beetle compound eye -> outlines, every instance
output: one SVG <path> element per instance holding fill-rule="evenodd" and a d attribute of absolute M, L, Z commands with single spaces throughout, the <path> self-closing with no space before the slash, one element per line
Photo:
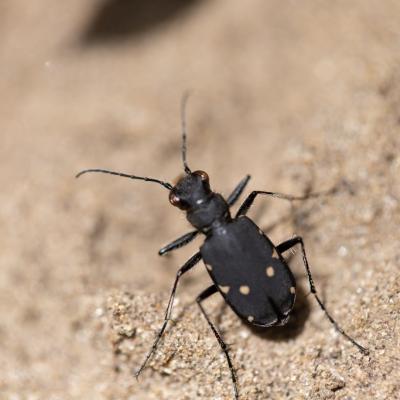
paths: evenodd
<path fill-rule="evenodd" d="M 205 171 L 199 170 L 192 173 L 201 177 L 202 181 L 207 182 L 209 181 L 209 177 L 207 173 Z"/>
<path fill-rule="evenodd" d="M 178 197 L 175 193 L 171 192 L 170 191 L 169 199 L 170 203 L 174 206 L 179 208 L 183 210 L 185 210 L 189 208 L 189 206 L 186 202 L 182 201 L 180 197 Z"/>
<path fill-rule="evenodd" d="M 169 196 L 169 200 L 172 205 L 178 207 L 179 207 L 180 202 L 180 198 L 175 194 L 176 193 L 170 192 Z"/>

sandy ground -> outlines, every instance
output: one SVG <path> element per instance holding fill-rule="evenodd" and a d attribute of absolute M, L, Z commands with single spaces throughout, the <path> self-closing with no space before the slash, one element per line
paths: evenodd
<path fill-rule="evenodd" d="M 160 324 L 176 270 L 199 246 L 201 239 L 167 258 L 159 258 L 156 250 L 189 229 L 183 214 L 169 205 L 166 190 L 155 185 L 104 176 L 87 176 L 75 181 L 74 174 L 85 167 L 103 167 L 172 181 L 181 173 L 179 101 L 186 88 L 193 91 L 188 110 L 189 165 L 208 171 L 214 189 L 226 195 L 247 172 L 253 176 L 247 191 L 261 189 L 300 194 L 310 190 L 325 190 L 341 182 L 341 189 L 334 195 L 292 204 L 277 200 L 259 200 L 249 215 L 278 243 L 298 233 L 304 237 L 316 284 L 329 310 L 352 336 L 371 350 L 366 358 L 337 334 L 309 294 L 299 254 L 290 259 L 300 287 L 298 305 L 288 326 L 263 333 L 249 329 L 216 297 L 205 304 L 229 344 L 238 375 L 241 399 L 400 399 L 399 311 L 400 135 L 400 5 L 398 1 L 346 1 L 210 0 L 161 2 L 72 0 L 68 2 L 5 0 L 0 4 L 1 171 L 0 176 L 0 398 L 10 400 L 119 399 L 233 399 L 232 388 L 224 357 L 195 304 L 195 296 L 210 283 L 202 264 L 181 282 L 172 322 L 158 351 L 138 382 L 131 374 L 140 364 Z"/>

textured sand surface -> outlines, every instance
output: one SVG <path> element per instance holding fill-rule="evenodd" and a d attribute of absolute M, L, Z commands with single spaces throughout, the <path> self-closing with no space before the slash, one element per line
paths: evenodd
<path fill-rule="evenodd" d="M 278 244 L 294 234 L 303 235 L 318 289 L 327 306 L 346 331 L 371 350 L 368 358 L 337 334 L 309 294 L 299 252 L 289 259 L 300 286 L 298 304 L 289 325 L 262 333 L 248 328 L 216 296 L 205 304 L 223 332 L 237 370 L 241 399 L 332 399 L 337 400 L 400 399 L 399 311 L 400 295 L 398 230 L 400 223 L 400 5 L 398 1 L 336 1 L 220 0 L 154 2 L 150 6 L 138 1 L 40 1 L 4 0 L 0 5 L 0 153 L 1 161 L 0 190 L 0 400 L 72 400 L 233 399 L 232 388 L 224 357 L 193 300 L 210 282 L 202 263 L 181 282 L 172 321 L 157 352 L 138 382 L 132 376 L 150 347 L 162 319 L 176 271 L 198 247 L 202 239 L 163 259 L 156 254 L 160 247 L 190 229 L 183 214 L 169 205 L 166 190 L 158 186 L 106 176 L 85 176 L 76 181 L 73 174 L 86 167 L 101 167 L 173 181 L 181 172 L 179 102 L 186 88 L 193 91 L 188 110 L 189 149 L 187 157 L 192 168 L 208 171 L 213 189 L 226 195 L 247 172 L 253 176 L 246 193 L 256 189 L 298 194 L 341 186 L 334 195 L 289 204 L 278 199 L 259 199 L 249 214 Z"/>

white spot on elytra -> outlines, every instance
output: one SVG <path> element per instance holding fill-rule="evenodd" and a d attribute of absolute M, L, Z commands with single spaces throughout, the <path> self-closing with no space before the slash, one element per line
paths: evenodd
<path fill-rule="evenodd" d="M 296 290 L 295 291 L 295 287 L 291 286 L 293 287 L 290 287 L 290 293 L 295 294 Z"/>
<path fill-rule="evenodd" d="M 230 290 L 230 286 L 219 286 L 219 288 L 221 291 L 222 292 L 225 294 L 229 294 L 228 293 Z"/>
<path fill-rule="evenodd" d="M 270 266 L 266 268 L 266 273 L 268 277 L 273 277 L 275 274 L 274 268 L 271 266 Z"/>
<path fill-rule="evenodd" d="M 249 286 L 245 285 L 241 285 L 243 286 L 240 286 L 239 290 L 241 294 L 246 295 L 248 295 L 250 293 L 250 289 Z"/>
<path fill-rule="evenodd" d="M 250 315 L 247 317 L 247 319 L 250 323 L 254 321 L 254 317 Z"/>

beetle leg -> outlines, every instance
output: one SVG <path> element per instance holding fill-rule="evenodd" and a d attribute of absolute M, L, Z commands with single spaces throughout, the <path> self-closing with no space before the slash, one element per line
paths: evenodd
<path fill-rule="evenodd" d="M 138 377 L 157 348 L 159 342 L 165 330 L 170 319 L 171 314 L 177 286 L 180 278 L 184 273 L 188 271 L 193 267 L 200 261 L 201 257 L 200 252 L 197 252 L 178 270 L 174 284 L 171 293 L 165 315 L 163 324 L 161 328 L 157 334 L 157 336 L 153 344 L 144 361 L 140 367 L 135 374 L 136 378 Z"/>
<path fill-rule="evenodd" d="M 160 256 L 166 254 L 166 253 L 176 249 L 184 246 L 189 243 L 196 237 L 199 232 L 200 231 L 196 230 L 188 233 L 180 237 L 167 245 L 160 249 L 158 253 Z"/>
<path fill-rule="evenodd" d="M 302 196 L 294 196 L 276 192 L 260 191 L 255 191 L 251 192 L 249 196 L 245 200 L 240 207 L 235 217 L 236 218 L 242 215 L 246 215 L 249 209 L 252 205 L 257 195 L 266 195 L 277 198 L 284 199 L 289 201 L 302 200 L 306 200 L 310 198 L 313 198 L 333 193 L 337 190 L 334 187 L 333 189 L 322 192 L 309 193 Z"/>
<path fill-rule="evenodd" d="M 227 200 L 227 202 L 229 206 L 230 207 L 235 203 L 242 193 L 245 188 L 251 177 L 250 175 L 246 175 L 246 177 L 242 179 L 229 196 Z"/>
<path fill-rule="evenodd" d="M 231 359 L 229 355 L 228 348 L 223 339 L 221 335 L 215 326 L 211 321 L 205 310 L 202 305 L 201 302 L 217 292 L 218 290 L 216 286 L 212 285 L 205 290 L 197 297 L 196 301 L 198 305 L 208 324 L 212 330 L 214 334 L 217 339 L 220 346 L 225 355 L 231 373 L 231 377 L 234 388 L 235 398 L 237 400 L 239 399 L 237 384 L 237 379 L 236 375 Z"/>
<path fill-rule="evenodd" d="M 290 249 L 295 245 L 300 244 L 301 246 L 303 261 L 305 267 L 309 282 L 310 290 L 313 295 L 326 316 L 333 325 L 337 331 L 350 341 L 354 345 L 365 355 L 369 355 L 369 350 L 365 348 L 358 343 L 343 330 L 334 319 L 327 310 L 325 306 L 318 296 L 312 276 L 306 255 L 304 243 L 302 237 L 297 236 L 280 244 L 276 247 L 279 253 L 282 253 Z"/>

